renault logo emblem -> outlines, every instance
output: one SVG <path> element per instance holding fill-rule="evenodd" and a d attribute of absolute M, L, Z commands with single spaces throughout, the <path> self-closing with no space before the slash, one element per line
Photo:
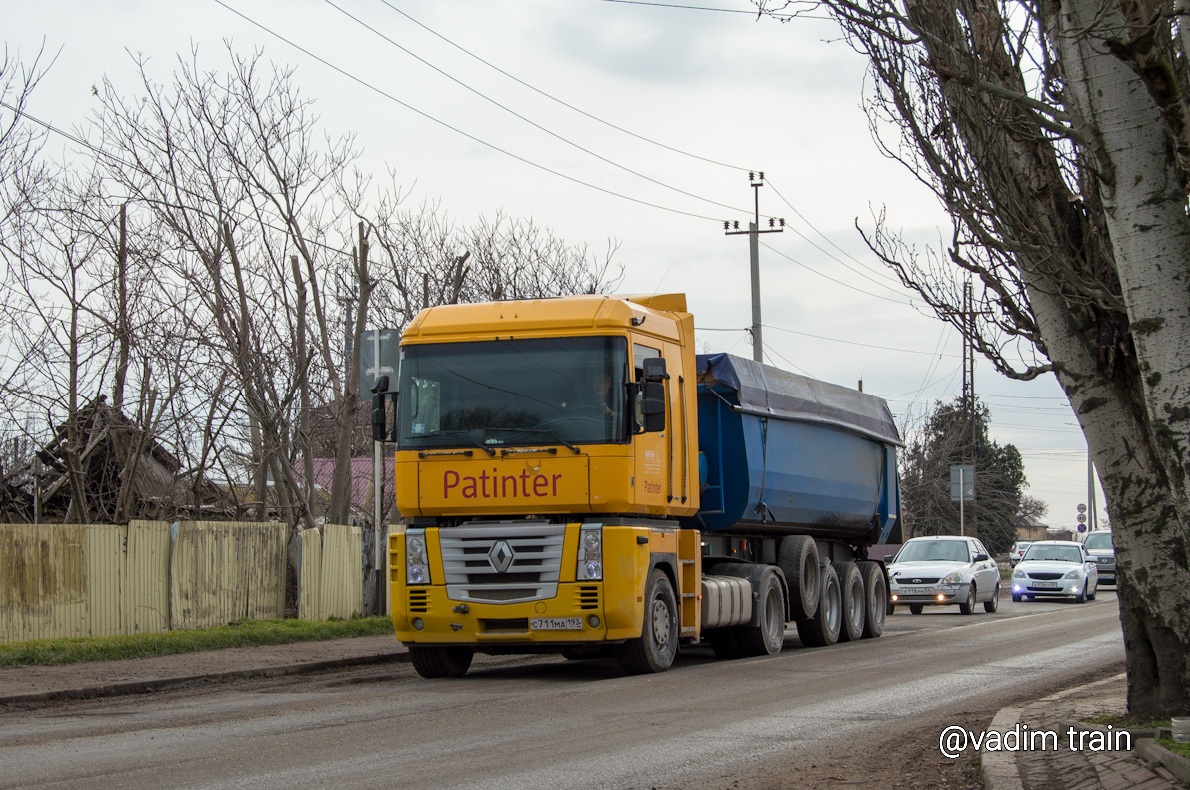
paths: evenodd
<path fill-rule="evenodd" d="M 498 573 L 503 573 L 507 571 L 513 562 L 515 555 L 510 545 L 506 541 L 502 540 L 494 544 L 488 554 L 489 561 L 494 570 Z"/>

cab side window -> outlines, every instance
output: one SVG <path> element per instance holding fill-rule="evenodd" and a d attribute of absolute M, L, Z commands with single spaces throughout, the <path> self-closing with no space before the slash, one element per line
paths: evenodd
<path fill-rule="evenodd" d="M 633 343 L 633 381 L 639 383 L 644 379 L 643 367 L 645 359 L 660 358 L 662 355 L 660 349 Z M 643 391 L 638 387 L 633 405 L 633 418 L 638 427 L 643 428 L 644 424 L 643 403 Z"/>

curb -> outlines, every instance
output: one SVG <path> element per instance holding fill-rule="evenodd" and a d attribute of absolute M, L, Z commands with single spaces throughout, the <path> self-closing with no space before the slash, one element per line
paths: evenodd
<path fill-rule="evenodd" d="M 277 666 L 227 670 L 190 675 L 115 683 L 86 687 L 0 696 L 0 705 L 90 699 L 154 692 L 197 682 L 258 678 L 268 678 L 312 673 L 349 666 L 359 666 L 404 661 L 410 659 L 406 651 L 394 651 L 389 653 L 373 654 Z"/>
<path fill-rule="evenodd" d="M 1141 738 L 1137 741 L 1136 750 L 1148 764 L 1161 766 L 1179 781 L 1186 784 L 1190 784 L 1190 758 L 1185 757 L 1162 746 L 1153 739 L 1149 738 Z"/>
<path fill-rule="evenodd" d="M 980 756 L 982 784 L 985 790 L 1024 790 L 1018 771 L 1015 752 L 994 750 L 981 752 Z M 996 713 L 985 732 L 997 732 L 1004 733 L 1011 730 L 1017 726 L 1022 708 L 1003 708 Z"/>

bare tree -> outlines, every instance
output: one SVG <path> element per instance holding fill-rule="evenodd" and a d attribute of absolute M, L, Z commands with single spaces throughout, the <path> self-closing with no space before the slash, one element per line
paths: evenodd
<path fill-rule="evenodd" d="M 1053 371 L 1077 414 L 1105 488 L 1119 558 L 1120 602 L 1127 658 L 1129 708 L 1140 717 L 1157 717 L 1190 708 L 1190 475 L 1190 409 L 1185 402 L 1190 372 L 1181 361 L 1190 347 L 1190 292 L 1184 281 L 1190 246 L 1187 93 L 1190 77 L 1181 13 L 1170 0 L 1148 3 L 1054 0 L 1037 4 L 987 0 L 825 0 L 852 45 L 869 59 L 875 92 L 867 105 L 875 134 L 888 154 L 900 160 L 935 192 L 953 220 L 948 249 L 920 256 L 879 218 L 868 242 L 939 314 L 966 334 L 1002 374 L 1026 380 Z M 981 285 L 974 332 L 963 319 L 960 282 L 970 275 Z M 768 2 L 762 10 L 802 12 L 798 4 Z"/>
<path fill-rule="evenodd" d="M 200 373 L 216 386 L 207 389 L 206 427 L 195 455 L 203 467 L 213 463 L 212 455 L 238 443 L 245 467 L 252 469 L 259 518 L 271 503 L 288 523 L 313 526 L 321 511 L 309 482 L 309 428 L 312 409 L 343 399 L 346 386 L 335 347 L 338 339 L 321 284 L 345 256 L 327 230 L 343 218 L 334 200 L 336 184 L 356 154 L 348 137 L 319 146 L 315 138 L 317 120 L 287 71 L 264 70 L 259 54 L 245 59 L 232 54 L 230 71 L 222 75 L 201 70 L 196 54 L 180 64 L 169 87 L 153 83 L 145 62 L 139 61 L 141 98 L 125 101 L 109 79 L 104 82 L 96 121 L 110 178 L 125 191 L 136 210 L 151 218 L 168 251 L 162 277 L 165 290 L 186 293 L 189 301 L 176 302 L 171 316 L 184 344 L 209 350 Z M 216 427 L 223 442 L 206 440 Z M 239 477 L 224 458 L 216 463 Z"/>

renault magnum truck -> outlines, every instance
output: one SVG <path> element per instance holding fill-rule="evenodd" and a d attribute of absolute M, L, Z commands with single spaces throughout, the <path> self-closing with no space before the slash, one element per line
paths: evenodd
<path fill-rule="evenodd" d="M 388 543 L 391 610 L 397 638 L 408 647 L 415 671 L 427 678 L 464 676 L 475 654 L 559 653 L 569 658 L 614 657 L 628 674 L 664 672 L 682 647 L 708 644 L 719 658 L 771 655 L 781 651 L 787 623 L 794 623 L 803 646 L 880 636 L 887 607 L 887 574 L 881 561 L 867 558 L 869 546 L 900 541 L 896 451 L 902 443 L 883 399 L 732 356 L 694 354 L 694 321 L 683 294 L 641 296 L 592 295 L 434 307 L 420 312 L 402 335 L 394 424 L 385 424 L 383 394 L 374 400 L 374 431 L 395 444 L 396 499 L 401 518 Z"/>

